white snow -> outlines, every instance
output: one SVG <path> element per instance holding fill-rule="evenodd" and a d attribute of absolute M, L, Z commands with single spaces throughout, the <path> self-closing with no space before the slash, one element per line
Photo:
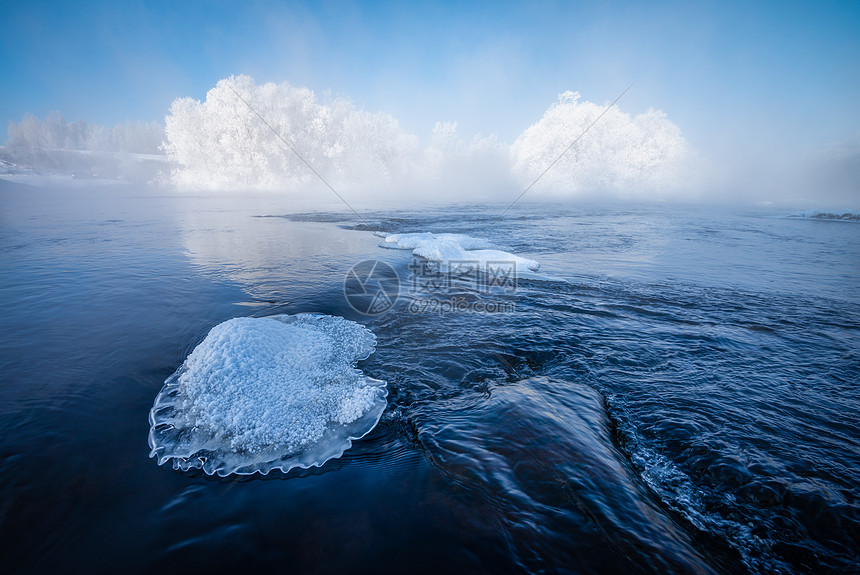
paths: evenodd
<path fill-rule="evenodd" d="M 490 244 L 485 240 L 461 234 L 435 234 L 427 232 L 415 233 L 392 234 L 385 237 L 386 243 L 392 244 L 401 249 L 411 249 L 415 255 L 440 264 L 442 271 L 455 267 L 464 271 L 478 271 L 485 270 L 487 266 L 502 263 L 516 263 L 516 270 L 526 270 L 537 271 L 541 265 L 536 261 L 512 254 L 508 252 L 492 249 Z"/>

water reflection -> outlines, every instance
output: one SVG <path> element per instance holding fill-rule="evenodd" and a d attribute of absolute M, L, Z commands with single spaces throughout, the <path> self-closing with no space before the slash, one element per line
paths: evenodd
<path fill-rule="evenodd" d="M 298 307 L 309 305 L 322 293 L 331 298 L 330 305 L 338 307 L 345 303 L 342 291 L 343 280 L 352 266 L 369 257 L 400 257 L 378 248 L 379 239 L 365 231 L 357 231 L 322 222 L 294 221 L 283 216 L 295 207 L 274 198 L 251 200 L 230 198 L 180 199 L 176 214 L 185 253 L 193 264 L 204 273 L 228 279 L 238 284 L 248 296 L 243 304 L 257 306 L 274 304 Z"/>

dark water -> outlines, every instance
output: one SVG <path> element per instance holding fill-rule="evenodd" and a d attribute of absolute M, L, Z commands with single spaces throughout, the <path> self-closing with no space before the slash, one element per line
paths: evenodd
<path fill-rule="evenodd" d="M 519 206 L 486 234 L 498 247 L 542 262 L 542 271 L 566 282 L 520 280 L 515 291 L 490 295 L 458 283 L 444 296 L 470 302 L 501 300 L 514 306 L 512 313 L 409 313 L 408 304 L 420 294 L 404 293 L 394 311 L 372 319 L 351 311 L 343 295 L 343 279 L 352 265 L 367 258 L 383 259 L 408 278 L 411 253 L 379 248 L 380 241 L 346 212 L 284 216 L 298 210 L 280 198 L 194 198 L 123 189 L 37 191 L 4 184 L 0 192 L 0 375 L 0 563 L 4 572 L 192 572 L 255 569 L 296 572 L 693 573 L 856 572 L 860 541 L 860 224 L 792 219 L 773 213 L 650 206 Z M 389 406 L 377 428 L 342 457 L 316 470 L 234 482 L 160 468 L 147 456 L 148 411 L 163 382 L 213 326 L 231 317 L 310 311 L 342 315 L 368 325 L 378 336 L 377 352 L 359 365 L 368 375 L 389 381 Z M 454 231 L 478 235 L 500 210 L 497 205 L 365 213 L 368 224 L 384 231 Z"/>

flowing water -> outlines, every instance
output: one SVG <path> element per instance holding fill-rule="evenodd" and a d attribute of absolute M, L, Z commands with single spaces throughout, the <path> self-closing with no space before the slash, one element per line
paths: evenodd
<path fill-rule="evenodd" d="M 860 544 L 860 224 L 789 217 L 779 211 L 710 209 L 665 205 L 520 205 L 487 230 L 504 205 L 362 211 L 363 222 L 341 206 L 312 214 L 279 197 L 184 196 L 147 189 L 37 189 L 5 183 L 0 191 L 0 378 L 0 571 L 51 572 L 83 567 L 93 572 L 166 572 L 264 568 L 296 572 L 697 573 L 856 572 Z M 338 314 L 368 326 L 377 336 L 376 352 L 358 365 L 366 375 L 388 382 L 388 405 L 377 427 L 343 455 L 319 468 L 235 480 L 175 471 L 148 458 L 149 409 L 163 384 L 213 326 L 231 317 L 303 313 Z M 410 251 L 387 249 L 373 232 L 454 232 L 485 238 L 500 249 L 540 262 L 543 277 L 525 277 L 499 291 L 456 280 L 432 292 L 414 285 L 415 262 Z M 350 267 L 368 258 L 384 261 L 396 270 L 402 286 L 394 309 L 373 317 L 352 310 L 343 292 Z M 460 308 L 425 306 L 428 296 L 440 303 L 465 302 Z"/>

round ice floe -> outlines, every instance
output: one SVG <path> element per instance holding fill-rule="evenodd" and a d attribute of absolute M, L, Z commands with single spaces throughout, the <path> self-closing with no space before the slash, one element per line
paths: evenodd
<path fill-rule="evenodd" d="M 363 326 L 342 318 L 322 315 L 301 314 L 254 318 L 235 318 L 215 326 L 175 373 L 167 379 L 150 412 L 150 453 L 161 465 L 171 460 L 174 468 L 184 470 L 199 468 L 212 475 L 267 473 L 274 468 L 286 472 L 292 468 L 318 466 L 348 450 L 353 439 L 361 438 L 375 427 L 386 405 L 385 382 L 366 377 L 353 364 L 369 356 L 375 348 L 375 336 Z"/>

